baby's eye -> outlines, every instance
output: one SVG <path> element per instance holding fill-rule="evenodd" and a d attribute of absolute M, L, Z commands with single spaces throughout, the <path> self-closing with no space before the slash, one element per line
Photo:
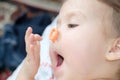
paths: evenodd
<path fill-rule="evenodd" d="M 76 24 L 68 24 L 68 28 L 74 28 L 80 25 Z"/>

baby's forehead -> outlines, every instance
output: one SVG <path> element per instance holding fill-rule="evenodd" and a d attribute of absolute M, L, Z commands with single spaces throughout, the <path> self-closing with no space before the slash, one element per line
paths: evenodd
<path fill-rule="evenodd" d="M 83 8 L 89 8 L 87 9 L 92 8 L 93 9 L 97 7 L 102 7 L 109 6 L 107 5 L 102 2 L 102 0 L 66 0 L 63 4 L 63 6 L 74 8 L 74 7 L 78 8 L 76 7 Z"/>
<path fill-rule="evenodd" d="M 112 24 L 111 20 L 112 22 L 112 13 L 113 9 L 109 6 L 105 4 L 102 2 L 99 1 L 101 0 L 67 0 L 63 5 L 60 12 L 60 16 L 65 17 L 69 17 L 74 15 L 75 16 L 81 16 L 81 14 L 86 18 L 88 19 L 86 20 L 94 21 L 99 20 L 99 21 L 104 23 L 107 24 L 109 23 L 110 26 Z"/>
<path fill-rule="evenodd" d="M 108 5 L 104 4 L 98 0 L 67 0 L 63 5 L 60 11 L 60 15 L 62 12 L 62 14 L 67 13 L 77 13 L 81 12 L 83 14 L 87 16 L 95 17 L 95 16 L 99 17 L 98 16 L 102 17 L 100 16 L 106 16 L 104 15 L 108 13 L 106 12 L 110 12 L 110 7 Z"/>

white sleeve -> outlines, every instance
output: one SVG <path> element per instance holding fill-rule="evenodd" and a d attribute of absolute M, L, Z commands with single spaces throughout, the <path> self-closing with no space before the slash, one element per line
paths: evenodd
<path fill-rule="evenodd" d="M 41 42 L 41 53 L 40 51 L 41 55 L 40 58 L 41 56 L 41 66 L 38 70 L 38 72 L 35 77 L 35 80 L 48 80 L 52 79 L 53 75 L 52 77 L 52 70 L 50 66 L 51 66 L 51 63 L 50 58 L 48 52 L 49 54 L 49 39 L 48 39 L 50 31 L 53 27 L 56 27 L 57 17 L 56 17 L 53 22 L 49 25 L 47 27 L 44 32 L 42 36 L 43 36 L 43 40 Z M 13 73 L 7 80 L 15 80 L 18 74 L 18 73 L 20 70 L 23 64 L 24 60 L 23 61 Z"/>

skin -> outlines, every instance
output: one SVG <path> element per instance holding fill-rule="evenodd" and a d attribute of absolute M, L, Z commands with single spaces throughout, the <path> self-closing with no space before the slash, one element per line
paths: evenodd
<path fill-rule="evenodd" d="M 54 74 L 57 80 L 117 80 L 115 75 L 117 70 L 118 70 L 120 61 L 116 61 L 115 62 L 116 58 L 115 56 L 113 60 L 113 55 L 111 58 L 111 52 L 116 54 L 116 47 L 115 49 L 113 45 L 114 43 L 114 38 L 110 37 L 114 35 L 114 34 L 109 32 L 114 29 L 112 28 L 111 19 L 112 9 L 108 6 L 102 3 L 97 0 L 67 0 L 62 7 L 60 12 L 58 21 L 57 26 L 58 32 L 59 30 L 59 35 L 55 42 L 52 42 L 50 48 L 50 54 L 53 66 L 53 68 Z M 32 30 L 33 29 L 29 28 L 26 32 L 25 40 L 26 42 L 26 46 L 27 56 L 24 62 L 24 65 L 21 70 L 17 78 L 19 80 L 33 80 L 34 77 L 37 70 L 39 66 L 39 55 L 40 49 L 39 51 L 40 46 L 37 42 L 41 40 L 42 38 L 36 34 L 32 34 Z M 60 54 L 64 59 L 63 64 L 57 68 L 56 63 L 57 65 L 56 53 Z M 120 50 L 117 49 L 118 53 Z M 19 79 L 22 77 L 23 79 Z M 35 68 L 34 69 L 34 70 L 31 69 Z M 115 45 L 117 44 L 116 42 Z"/>
<path fill-rule="evenodd" d="M 38 34 L 34 34 L 32 33 L 32 29 L 33 28 L 29 27 L 26 32 L 25 38 L 26 46 L 27 55 L 24 61 L 23 66 L 20 71 L 18 77 L 17 75 L 17 80 L 34 80 L 34 77 L 37 72 L 40 65 L 40 53 L 39 55 L 40 51 L 40 43 L 39 43 L 41 39 L 42 41 L 42 36 L 41 38 Z"/>
<path fill-rule="evenodd" d="M 106 25 L 107 25 L 108 25 L 107 22 L 105 22 L 106 24 L 103 24 L 103 17 L 104 19 L 104 21 L 108 21 L 110 22 L 109 19 L 111 15 L 110 11 L 112 11 L 112 9 L 106 5 L 96 0 L 79 0 L 73 1 L 75 0 L 70 0 L 64 4 L 59 15 L 59 18 L 57 26 L 60 34 L 58 39 L 51 47 L 51 54 L 53 65 L 54 73 L 57 78 L 57 80 L 90 80 L 102 78 L 107 79 L 112 79 L 113 76 L 115 71 L 116 71 L 114 68 L 113 63 L 108 62 L 105 58 L 105 54 L 108 52 L 109 46 L 112 41 L 112 39 L 108 39 L 108 37 L 106 38 L 105 30 Z M 57 49 L 58 53 L 64 57 L 64 61 L 62 66 L 56 70 L 56 61 L 54 53 Z M 68 26 L 69 24 L 76 25 L 78 25 L 72 28 L 71 28 Z M 112 73 L 108 72 L 110 71 L 114 73 Z M 108 15 L 105 18 L 104 16 Z M 106 12 L 107 10 L 108 12 L 108 13 Z M 85 3 L 87 4 L 82 4 Z"/>

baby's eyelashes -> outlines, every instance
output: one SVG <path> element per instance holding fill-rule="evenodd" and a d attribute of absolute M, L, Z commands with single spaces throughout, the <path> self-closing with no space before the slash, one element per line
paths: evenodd
<path fill-rule="evenodd" d="M 80 25 L 76 24 L 68 24 L 68 28 L 74 28 Z"/>

